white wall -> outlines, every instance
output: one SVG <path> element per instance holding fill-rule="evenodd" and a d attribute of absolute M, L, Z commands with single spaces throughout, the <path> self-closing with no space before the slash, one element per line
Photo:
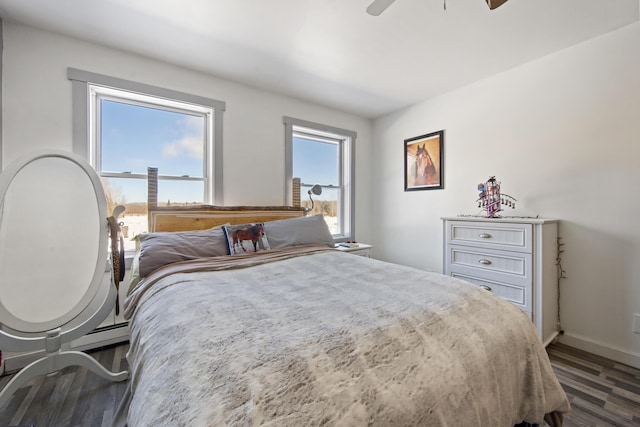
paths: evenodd
<path fill-rule="evenodd" d="M 3 90 L 3 164 L 6 165 L 17 157 L 37 148 L 72 149 L 72 112 L 71 83 L 67 79 L 67 67 L 71 67 L 220 100 L 227 102 L 224 118 L 224 205 L 277 205 L 285 202 L 284 134 L 283 115 L 355 131 L 358 135 L 356 145 L 356 234 L 359 239 L 370 240 L 369 199 L 367 191 L 371 160 L 371 121 L 355 116 L 238 84 L 147 58 L 12 23 L 4 22 Z"/>
<path fill-rule="evenodd" d="M 478 195 L 476 185 L 494 174 L 502 183 L 502 191 L 519 199 L 517 209 L 504 215 L 537 215 L 561 219 L 560 233 L 565 244 L 562 264 L 569 278 L 562 283 L 561 318 L 566 342 L 640 366 L 640 335 L 632 333 L 632 314 L 640 311 L 640 189 L 640 24 L 630 26 L 374 121 L 373 183 L 381 189 L 374 201 L 377 257 L 442 272 L 443 244 L 440 217 L 480 213 L 474 202 Z M 445 190 L 403 192 L 403 139 L 445 129 Z"/>

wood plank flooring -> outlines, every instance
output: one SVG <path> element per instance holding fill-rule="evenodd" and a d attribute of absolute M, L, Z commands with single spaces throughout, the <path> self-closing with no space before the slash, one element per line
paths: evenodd
<path fill-rule="evenodd" d="M 553 368 L 569 399 L 572 407 L 571 411 L 565 415 L 564 427 L 621 426 L 640 426 L 640 370 L 561 344 L 553 344 L 547 348 Z"/>
<path fill-rule="evenodd" d="M 553 344 L 547 348 L 553 368 L 567 394 L 573 408 L 565 417 L 565 427 L 640 426 L 640 370 L 560 344 Z M 0 426 L 32 425 L 37 427 L 96 426 L 110 426 L 119 402 L 126 388 L 126 382 L 115 383 L 101 378 L 81 367 L 69 367 L 50 378 L 44 377 L 36 378 L 17 391 L 6 407 L 0 409 Z M 111 371 L 120 371 L 128 368 L 125 356 L 129 344 L 122 344 L 89 353 Z M 0 388 L 4 386 L 12 377 L 8 375 L 0 378 Z"/>
<path fill-rule="evenodd" d="M 69 426 L 95 427 L 111 426 L 114 416 L 127 385 L 127 381 L 114 382 L 104 379 L 82 367 L 67 367 L 51 377 L 43 376 L 33 379 L 17 391 L 5 407 L 0 408 L 0 426 L 64 427 Z M 105 348 L 88 353 L 113 373 L 128 369 L 126 354 L 129 344 L 125 344 Z M 0 388 L 9 382 L 12 376 L 8 375 L 0 378 Z"/>

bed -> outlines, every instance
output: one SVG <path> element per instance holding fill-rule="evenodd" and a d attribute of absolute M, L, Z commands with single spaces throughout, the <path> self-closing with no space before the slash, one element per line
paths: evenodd
<path fill-rule="evenodd" d="M 244 209 L 215 208 L 192 215 L 182 210 L 164 210 L 161 214 L 182 231 L 149 233 L 134 264 L 141 277 L 134 282 L 124 307 L 130 323 L 130 383 L 119 420 L 130 426 L 256 426 L 365 426 L 509 426 L 546 421 L 553 427 L 562 426 L 562 413 L 569 410 L 568 400 L 553 372 L 543 346 L 530 319 L 519 308 L 485 290 L 455 278 L 336 251 L 322 216 L 305 216 L 301 208 Z M 260 223 L 263 243 L 247 242 L 233 254 L 233 231 Z M 198 231 L 188 231 L 196 218 L 208 218 L 206 224 L 196 220 Z M 174 221 L 192 223 L 176 225 Z"/>

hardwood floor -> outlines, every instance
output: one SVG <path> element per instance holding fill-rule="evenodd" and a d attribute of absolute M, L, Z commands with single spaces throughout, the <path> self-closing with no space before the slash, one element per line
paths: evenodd
<path fill-rule="evenodd" d="M 567 394 L 573 408 L 565 417 L 564 427 L 640 426 L 640 370 L 560 344 L 553 344 L 547 348 L 553 368 Z M 110 426 L 119 402 L 126 388 L 126 382 L 114 383 L 99 377 L 81 367 L 68 367 L 51 378 L 43 377 L 35 379 L 17 391 L 6 407 L 0 409 L 0 426 L 31 425 L 38 427 L 93 426 Z M 128 368 L 125 356 L 129 344 L 124 344 L 89 353 L 111 371 L 120 371 Z M 0 387 L 4 387 L 12 376 L 0 377 Z"/>
<path fill-rule="evenodd" d="M 564 427 L 619 426 L 640 426 L 640 370 L 561 344 L 553 344 L 547 348 L 554 371 L 568 396 L 572 406 L 571 411 L 565 415 Z"/>
<path fill-rule="evenodd" d="M 0 426 L 32 426 L 36 427 L 97 426 L 111 426 L 117 408 L 126 388 L 127 381 L 114 382 L 104 379 L 82 367 L 67 367 L 51 377 L 42 376 L 34 379 L 18 390 L 6 406 L 0 409 Z M 113 372 L 117 372 L 128 369 L 126 354 L 128 344 L 102 348 L 89 354 L 95 358 L 105 367 Z M 0 388 L 9 382 L 12 376 L 8 375 L 0 378 Z"/>

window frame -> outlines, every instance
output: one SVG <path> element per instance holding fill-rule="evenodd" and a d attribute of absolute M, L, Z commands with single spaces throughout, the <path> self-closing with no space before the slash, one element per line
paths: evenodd
<path fill-rule="evenodd" d="M 188 104 L 201 111 L 212 110 L 208 126 L 210 134 L 206 136 L 209 140 L 205 149 L 206 165 L 203 174 L 205 178 L 205 203 L 223 205 L 223 182 L 222 133 L 223 114 L 226 106 L 224 102 L 194 95 L 85 71 L 68 67 L 67 77 L 72 83 L 73 109 L 73 152 L 88 160 L 102 176 L 127 178 L 142 178 L 134 174 L 120 174 L 104 173 L 99 170 L 99 129 L 94 129 L 91 125 L 96 117 L 92 115 L 100 113 L 92 107 L 96 101 L 95 89 L 104 94 L 128 94 L 121 97 L 126 103 L 145 102 L 149 105 L 153 105 L 153 99 L 164 109 L 170 108 L 172 104 L 176 107 Z M 159 179 L 184 180 L 194 180 L 189 177 L 173 177 Z"/>
<path fill-rule="evenodd" d="M 210 204 L 213 199 L 212 176 L 212 167 L 211 156 L 213 139 L 211 135 L 213 131 L 213 125 L 212 121 L 213 109 L 209 107 L 203 107 L 132 92 L 91 84 L 89 88 L 90 94 L 90 131 L 91 141 L 89 145 L 90 153 L 89 152 L 90 163 L 101 177 L 108 178 L 139 179 L 147 180 L 147 173 L 133 173 L 129 171 L 107 171 L 102 168 L 102 101 L 105 100 L 145 108 L 174 112 L 187 115 L 197 115 L 205 119 L 205 129 L 203 143 L 203 167 L 201 176 L 182 176 L 162 174 L 158 175 L 158 180 L 177 181 L 195 181 L 203 183 L 203 204 Z"/>
<path fill-rule="evenodd" d="M 286 204 L 290 206 L 293 202 L 293 139 L 296 134 L 321 141 L 326 141 L 339 144 L 338 186 L 323 186 L 323 188 L 339 189 L 339 195 L 338 220 L 341 233 L 333 235 L 335 242 L 341 242 L 355 239 L 355 147 L 357 132 L 285 116 L 283 120 L 285 127 L 285 184 Z M 302 183 L 313 185 L 317 183 Z"/>

